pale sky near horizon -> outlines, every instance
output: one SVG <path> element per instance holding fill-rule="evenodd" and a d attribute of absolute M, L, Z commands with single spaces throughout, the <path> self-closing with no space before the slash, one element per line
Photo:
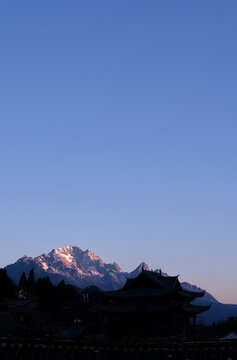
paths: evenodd
<path fill-rule="evenodd" d="M 237 5 L 236 1 L 198 1 L 124 0 L 58 1 L 42 0 L 37 2 L 23 1 L 0 1 L 0 163 L 1 167 L 0 186 L 0 268 L 25 255 L 35 256 L 66 245 L 78 245 L 84 250 L 89 248 L 107 262 L 115 261 L 125 270 L 131 271 L 143 260 L 152 268 L 160 268 L 172 275 L 180 274 L 180 279 L 205 288 L 221 301 L 237 304 L 237 242 L 237 167 L 236 163 L 237 147 Z"/>

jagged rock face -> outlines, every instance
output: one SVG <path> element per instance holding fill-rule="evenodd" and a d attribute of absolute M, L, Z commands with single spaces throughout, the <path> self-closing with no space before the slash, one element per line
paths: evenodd
<path fill-rule="evenodd" d="M 210 293 L 206 292 L 205 291 L 205 295 L 201 298 L 199 298 L 195 299 L 194 303 L 199 304 L 204 304 L 204 305 L 209 303 L 213 303 L 213 302 L 217 303 L 217 301 Z M 204 290 L 200 288 L 195 285 L 192 285 L 187 282 L 182 282 L 182 287 L 186 290 L 190 291 L 194 291 L 199 292 Z"/>
<path fill-rule="evenodd" d="M 83 288 L 94 285 L 104 290 L 116 289 L 123 286 L 126 279 L 127 273 L 122 272 L 118 264 L 105 264 L 100 257 L 96 255 L 90 250 L 83 251 L 79 247 L 73 246 L 68 246 L 57 250 L 53 249 L 49 254 L 43 254 L 35 258 L 25 256 L 17 261 L 15 264 L 9 265 L 6 268 L 9 275 L 17 284 L 23 271 L 28 274 L 32 267 L 34 269 L 36 278 L 41 277 L 49 276 L 52 282 L 56 284 L 63 279 L 68 283 Z"/>
<path fill-rule="evenodd" d="M 89 250 L 84 251 L 80 248 L 76 246 L 68 246 L 57 250 L 53 249 L 50 253 L 41 255 L 34 258 L 25 256 L 21 258 L 15 263 L 7 266 L 6 271 L 15 283 L 18 283 L 22 273 L 25 272 L 27 276 L 33 267 L 36 278 L 49 276 L 51 280 L 54 284 L 58 284 L 62 280 L 77 287 L 84 288 L 90 286 L 96 286 L 103 290 L 113 290 L 121 288 L 125 283 L 127 278 L 133 278 L 139 275 L 142 270 L 150 270 L 148 264 L 142 263 L 131 273 L 123 272 L 117 263 L 109 264 L 104 263 L 101 258 Z M 192 291 L 201 291 L 201 289 L 188 283 L 182 283 L 182 286 L 186 289 Z M 217 300 L 211 295 L 207 293 L 202 299 L 210 302 L 214 302 Z M 167 274 L 162 271 L 163 276 L 167 276 Z M 161 271 L 157 269 L 156 272 Z"/>

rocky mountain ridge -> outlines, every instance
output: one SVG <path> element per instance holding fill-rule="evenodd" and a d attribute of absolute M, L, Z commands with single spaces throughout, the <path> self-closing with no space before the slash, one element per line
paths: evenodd
<path fill-rule="evenodd" d="M 80 247 L 74 246 L 68 246 L 63 248 L 54 249 L 47 254 L 43 254 L 34 258 L 26 256 L 24 256 L 18 260 L 13 264 L 6 266 L 6 271 L 15 283 L 18 283 L 20 277 L 23 272 L 25 272 L 27 276 L 29 272 L 33 267 L 36 278 L 49 276 L 52 282 L 56 284 L 63 280 L 68 283 L 78 287 L 83 288 L 90 286 L 96 286 L 103 290 L 113 290 L 121 288 L 124 284 L 127 278 L 136 277 L 142 270 L 142 268 L 149 271 L 149 266 L 144 263 L 139 264 L 135 270 L 129 273 L 122 270 L 117 263 L 109 264 L 104 263 L 102 259 L 91 251 L 89 250 L 83 251 Z M 200 291 L 203 290 L 194 285 L 185 282 L 181 285 L 186 289 L 193 291 Z M 211 302 L 218 302 L 210 293 L 206 293 L 202 301 Z M 162 272 L 163 276 L 167 276 L 167 274 Z M 156 273 L 161 270 L 155 269 Z"/>

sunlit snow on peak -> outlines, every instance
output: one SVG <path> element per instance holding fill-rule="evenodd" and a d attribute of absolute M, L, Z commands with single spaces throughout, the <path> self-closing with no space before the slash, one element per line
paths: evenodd
<path fill-rule="evenodd" d="M 62 253 L 59 251 L 55 251 L 54 256 L 53 254 L 54 258 L 61 260 L 64 259 L 66 259 L 67 262 L 72 263 L 74 260 L 73 256 L 70 254 L 66 254 Z"/>
<path fill-rule="evenodd" d="M 93 252 L 88 249 L 87 251 L 86 249 L 87 256 L 92 260 L 100 260 L 99 256 L 95 255 Z"/>

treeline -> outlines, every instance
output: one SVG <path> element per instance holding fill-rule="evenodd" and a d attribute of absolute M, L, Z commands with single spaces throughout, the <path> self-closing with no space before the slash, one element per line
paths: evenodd
<path fill-rule="evenodd" d="M 23 299 L 25 298 L 34 299 L 38 300 L 39 304 L 39 309 L 42 311 L 48 311 L 55 312 L 60 309 L 60 305 L 64 302 L 70 302 L 77 301 L 80 296 L 81 290 L 67 284 L 62 280 L 57 286 L 53 285 L 49 278 L 50 277 L 35 279 L 34 271 L 32 268 L 27 279 L 25 272 L 21 276 L 18 285 L 15 285 L 7 274 L 6 269 L 0 269 L 0 299 L 15 298 Z"/>
<path fill-rule="evenodd" d="M 209 326 L 209 330 L 210 329 L 216 334 L 217 338 L 220 338 L 225 336 L 232 332 L 236 332 L 237 334 L 237 316 L 235 317 L 233 316 L 224 321 L 220 321 L 217 323 L 214 322 L 213 324 Z"/>
<path fill-rule="evenodd" d="M 10 278 L 7 274 L 6 270 L 1 268 L 0 271 L 0 299 L 3 298 L 11 298 L 15 297 L 16 287 Z"/>

